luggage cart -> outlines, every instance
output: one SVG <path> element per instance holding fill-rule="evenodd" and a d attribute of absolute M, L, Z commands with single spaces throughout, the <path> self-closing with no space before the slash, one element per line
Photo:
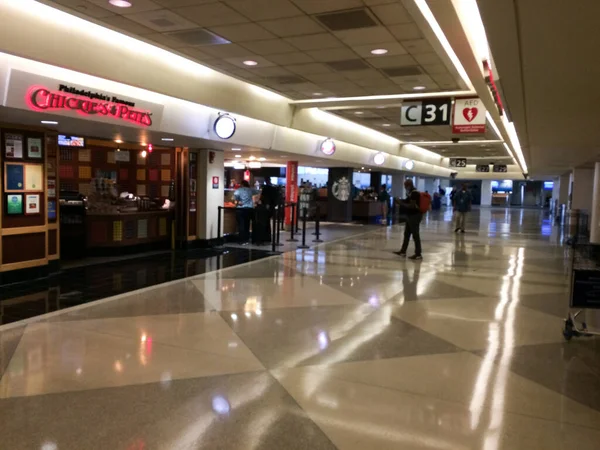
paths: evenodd
<path fill-rule="evenodd" d="M 600 335 L 600 330 L 590 330 L 585 322 L 577 322 L 578 316 L 587 309 L 600 309 L 600 245 L 594 244 L 575 242 L 571 249 L 571 270 L 570 311 L 565 321 L 563 332 L 564 338 L 568 341 L 573 337 L 590 337 Z"/>

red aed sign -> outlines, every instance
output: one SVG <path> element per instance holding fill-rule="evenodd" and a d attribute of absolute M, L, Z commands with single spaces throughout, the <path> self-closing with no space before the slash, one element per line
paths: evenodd
<path fill-rule="evenodd" d="M 219 187 L 219 177 L 217 176 L 213 176 L 212 179 L 212 188 L 214 189 L 218 189 Z"/>
<path fill-rule="evenodd" d="M 28 105 L 31 109 L 39 112 L 57 110 L 71 110 L 83 115 L 88 116 L 99 115 L 130 122 L 143 126 L 152 126 L 151 112 L 139 110 L 131 106 L 124 104 L 101 99 L 93 99 L 62 91 L 53 91 L 41 86 L 33 86 L 28 91 L 25 99 Z"/>

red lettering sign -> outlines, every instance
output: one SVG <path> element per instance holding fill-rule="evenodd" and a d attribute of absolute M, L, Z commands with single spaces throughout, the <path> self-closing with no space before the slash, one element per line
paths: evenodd
<path fill-rule="evenodd" d="M 151 112 L 138 110 L 125 105 L 115 103 L 108 101 L 92 100 L 72 94 L 58 91 L 52 91 L 44 87 L 34 86 L 29 89 L 25 99 L 31 109 L 39 112 L 55 110 L 71 110 L 85 116 L 91 116 L 95 115 L 109 117 L 119 120 L 127 121 L 142 126 L 152 126 Z"/>
<path fill-rule="evenodd" d="M 297 181 L 298 173 L 298 161 L 287 161 L 286 180 L 286 192 L 285 199 L 287 203 L 298 202 L 298 179 Z M 292 222 L 291 212 L 291 208 L 285 208 L 285 224 L 289 226 Z"/>

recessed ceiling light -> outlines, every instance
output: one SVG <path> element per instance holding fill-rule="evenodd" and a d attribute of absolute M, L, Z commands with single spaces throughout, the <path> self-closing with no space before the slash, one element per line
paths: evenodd
<path fill-rule="evenodd" d="M 378 55 L 383 55 L 387 53 L 388 53 L 388 51 L 387 49 L 379 48 L 377 49 L 375 49 L 371 50 L 371 54 Z"/>
<path fill-rule="evenodd" d="M 385 106 L 377 106 L 376 109 L 384 109 L 387 107 Z"/>
<path fill-rule="evenodd" d="M 241 158 L 241 155 L 235 155 L 235 158 Z"/>
<path fill-rule="evenodd" d="M 315 96 L 322 96 L 323 94 L 319 92 L 316 92 L 311 95 Z"/>
<path fill-rule="evenodd" d="M 244 63 L 242 64 L 249 66 L 255 66 L 259 63 L 253 60 L 247 60 L 242 62 Z"/>
<path fill-rule="evenodd" d="M 234 151 L 240 151 L 243 149 L 235 147 L 230 150 Z"/>
<path fill-rule="evenodd" d="M 427 88 L 424 86 L 417 86 L 413 87 L 413 90 L 420 91 L 420 90 L 424 90 Z"/>
<path fill-rule="evenodd" d="M 266 161 L 266 158 L 265 157 L 261 157 L 260 159 L 259 157 L 259 161 Z"/>
<path fill-rule="evenodd" d="M 114 142 L 118 144 L 120 144 L 124 142 L 120 139 L 115 139 L 115 140 Z M 142 145 L 144 145 L 143 143 Z"/>
<path fill-rule="evenodd" d="M 250 156 L 249 159 L 251 161 L 255 160 L 257 158 L 254 156 Z"/>
<path fill-rule="evenodd" d="M 125 8 L 131 7 L 133 3 L 132 2 L 131 0 L 109 0 L 109 3 L 114 6 L 118 7 Z"/>
<path fill-rule="evenodd" d="M 357 111 L 353 114 L 358 115 L 362 115 L 365 113 L 361 111 Z"/>
<path fill-rule="evenodd" d="M 361 166 L 361 170 L 364 170 L 366 168 L 362 167 Z"/>
<path fill-rule="evenodd" d="M 163 138 L 160 140 L 170 142 L 174 141 L 174 139 L 172 138 Z"/>
<path fill-rule="evenodd" d="M 385 123 L 381 125 L 384 127 L 389 127 L 392 125 L 388 123 Z"/>
<path fill-rule="evenodd" d="M 140 145 L 144 147 L 145 147 L 149 144 L 145 143 L 141 143 Z"/>
<path fill-rule="evenodd" d="M 281 155 L 280 158 L 286 158 L 286 156 L 285 155 Z"/>
<path fill-rule="evenodd" d="M 42 124 L 51 125 L 58 125 L 58 123 L 59 122 L 55 121 L 42 120 L 41 122 Z"/>

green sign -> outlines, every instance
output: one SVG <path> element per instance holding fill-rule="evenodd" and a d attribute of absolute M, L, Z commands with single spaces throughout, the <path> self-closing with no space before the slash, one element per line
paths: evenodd
<path fill-rule="evenodd" d="M 6 199 L 7 201 L 7 215 L 18 215 L 23 214 L 23 198 L 22 194 L 9 194 Z"/>

